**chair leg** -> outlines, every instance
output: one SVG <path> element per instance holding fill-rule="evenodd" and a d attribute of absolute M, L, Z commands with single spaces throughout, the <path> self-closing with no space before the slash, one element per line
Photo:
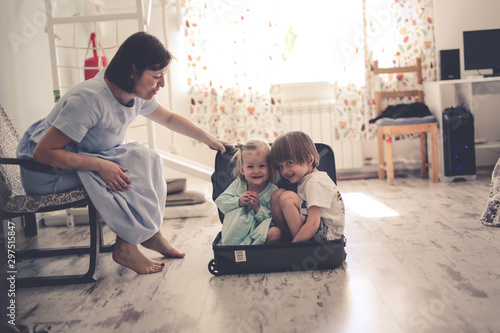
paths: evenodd
<path fill-rule="evenodd" d="M 421 163 L 421 178 L 427 178 L 428 176 L 428 168 L 427 143 L 427 137 L 426 132 L 422 132 L 421 134 L 420 132 L 420 143 Z"/>
<path fill-rule="evenodd" d="M 378 154 L 378 175 L 380 180 L 386 179 L 385 178 L 385 168 L 384 153 L 384 149 L 383 140 L 384 136 L 383 131 L 379 128 L 378 127 L 377 134 Z"/>
<path fill-rule="evenodd" d="M 432 170 L 432 174 L 433 182 L 439 182 L 439 171 L 438 150 L 438 131 L 437 124 L 432 128 L 431 135 L 432 157 L 432 165 L 431 163 Z"/>
<path fill-rule="evenodd" d="M 43 252 L 44 256 L 79 253 L 89 253 L 89 267 L 87 272 L 83 274 L 77 275 L 45 276 L 37 277 L 17 278 L 17 285 L 19 288 L 30 287 L 49 286 L 75 284 L 92 282 L 96 282 L 93 276 L 96 270 L 98 257 L 101 244 L 100 236 L 101 236 L 100 226 L 98 226 L 99 221 L 97 211 L 91 201 L 88 206 L 90 231 L 90 247 L 85 248 L 77 247 L 62 249 L 48 249 Z M 21 254 L 26 251 L 18 252 L 18 255 Z M 31 254 L 38 250 L 30 251 Z"/>
<path fill-rule="evenodd" d="M 386 135 L 385 143 L 386 149 L 386 165 L 387 177 L 387 181 L 389 185 L 394 185 L 394 169 L 393 156 L 392 135 Z"/>
<path fill-rule="evenodd" d="M 99 253 L 105 253 L 112 252 L 114 248 L 115 244 L 114 243 L 110 245 L 104 245 L 104 240 L 102 224 L 97 211 L 97 222 L 99 227 L 98 229 L 99 233 L 100 245 L 99 244 L 100 249 Z"/>
<path fill-rule="evenodd" d="M 24 233 L 26 237 L 30 237 L 35 236 L 39 233 L 38 232 L 36 220 L 36 213 L 32 213 L 23 216 L 24 224 Z"/>

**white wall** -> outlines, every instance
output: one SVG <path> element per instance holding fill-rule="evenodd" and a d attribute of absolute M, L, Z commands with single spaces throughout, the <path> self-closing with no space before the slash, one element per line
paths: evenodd
<path fill-rule="evenodd" d="M 20 131 L 24 131 L 31 123 L 47 114 L 53 105 L 51 72 L 47 36 L 44 30 L 45 20 L 44 3 L 37 1 L 0 0 L 0 51 L 0 73 L 2 73 L 0 81 L 0 102 Z"/>
<path fill-rule="evenodd" d="M 490 29 L 500 29 L 500 21 L 498 17 L 500 10 L 500 1 L 496 0 L 434 0 L 434 17 L 436 49 L 439 63 L 439 51 L 449 49 L 460 49 L 460 55 L 461 78 L 478 75 L 478 71 L 464 71 L 464 65 L 463 40 L 463 31 Z M 475 118 L 476 137 L 493 140 L 499 140 L 498 131 L 500 124 L 498 116 L 500 101 L 500 95 L 482 95 L 480 103 L 480 108 L 473 110 Z M 500 149 L 476 149 L 476 159 L 477 165 L 494 165 L 500 155 Z M 492 70 L 481 70 L 481 74 L 487 74 Z M 497 124 L 496 130 L 492 129 L 492 124 Z"/>
<path fill-rule="evenodd" d="M 463 60 L 463 31 L 487 29 L 496 29 L 500 28 L 500 22 L 498 15 L 500 8 L 500 1 L 496 0 L 434 0 L 434 16 L 435 34 L 436 50 L 456 49 L 460 49 L 461 75 L 463 77 L 470 75 L 477 75 L 477 71 L 464 71 Z"/>

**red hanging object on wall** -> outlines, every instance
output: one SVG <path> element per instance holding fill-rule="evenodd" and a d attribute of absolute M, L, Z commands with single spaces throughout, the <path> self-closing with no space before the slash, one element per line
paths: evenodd
<path fill-rule="evenodd" d="M 99 64 L 99 58 L 97 53 L 96 44 L 97 44 L 101 47 L 100 43 L 96 42 L 96 35 L 93 31 L 90 38 L 89 43 L 85 57 L 86 57 L 91 45 L 92 45 L 93 49 L 93 57 L 86 59 L 84 67 L 85 67 L 84 74 L 86 80 L 93 78 L 99 71 L 103 67 L 107 67 L 108 61 L 102 50 L 103 54 L 101 58 L 101 64 Z M 96 66 L 98 68 L 92 68 Z"/>

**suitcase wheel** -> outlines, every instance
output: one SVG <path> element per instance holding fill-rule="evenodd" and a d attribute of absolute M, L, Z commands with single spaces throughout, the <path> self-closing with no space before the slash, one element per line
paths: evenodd
<path fill-rule="evenodd" d="M 222 261 L 221 260 L 213 259 L 209 262 L 208 267 L 210 273 L 216 276 L 220 276 L 224 274 L 224 266 Z"/>

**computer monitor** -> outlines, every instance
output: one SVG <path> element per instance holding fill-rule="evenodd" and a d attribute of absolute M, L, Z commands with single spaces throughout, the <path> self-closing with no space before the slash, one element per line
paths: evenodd
<path fill-rule="evenodd" d="M 463 31 L 464 55 L 464 70 L 471 70 L 492 69 L 494 74 L 483 75 L 486 76 L 500 76 L 500 29 L 492 29 L 488 30 Z"/>

